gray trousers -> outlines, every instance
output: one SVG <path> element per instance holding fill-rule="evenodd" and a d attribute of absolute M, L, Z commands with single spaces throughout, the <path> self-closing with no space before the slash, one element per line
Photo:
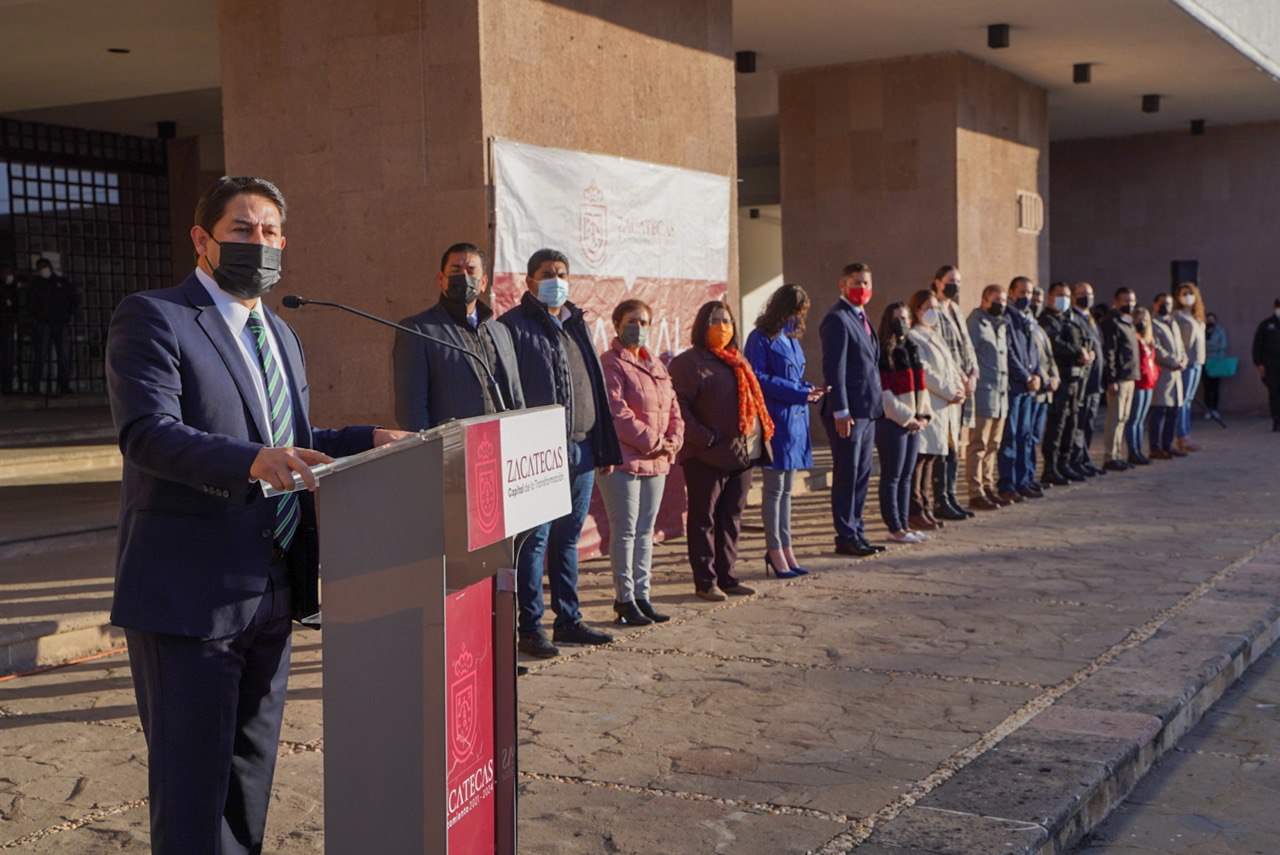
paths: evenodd
<path fill-rule="evenodd" d="M 617 601 L 623 603 L 649 600 L 652 565 L 653 532 L 666 481 L 666 475 L 636 475 L 616 470 L 610 474 L 597 479 L 608 517 L 610 533 L 609 553 Z"/>
<path fill-rule="evenodd" d="M 765 468 L 763 472 L 763 502 L 762 511 L 766 540 L 767 549 L 779 549 L 791 546 L 791 496 L 794 471 Z"/>

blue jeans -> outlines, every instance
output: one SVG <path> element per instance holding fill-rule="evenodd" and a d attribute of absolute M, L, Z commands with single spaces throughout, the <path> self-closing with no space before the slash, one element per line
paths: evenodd
<path fill-rule="evenodd" d="M 567 628 L 581 620 L 577 587 L 578 565 L 578 540 L 589 509 L 595 475 L 595 458 L 591 442 L 568 443 L 567 452 L 570 479 L 571 509 L 565 516 L 525 532 L 517 563 L 517 594 L 519 605 L 519 633 L 527 634 L 539 631 L 545 609 L 542 594 L 544 563 L 549 583 L 552 609 L 555 614 L 554 627 Z"/>
<path fill-rule="evenodd" d="M 1151 413 L 1150 442 L 1152 450 L 1168 451 L 1172 449 L 1176 426 L 1180 408 L 1175 406 L 1154 406 L 1149 409 Z"/>
<path fill-rule="evenodd" d="M 912 474 L 917 459 L 919 444 L 919 434 L 913 434 L 886 417 L 875 421 L 875 443 L 880 462 L 879 493 L 881 516 L 891 532 L 908 530 Z"/>
<path fill-rule="evenodd" d="M 1189 365 L 1183 372 L 1184 402 L 1180 410 L 1175 435 L 1180 438 L 1190 437 L 1190 425 L 1192 405 L 1203 371 L 1203 365 Z"/>
<path fill-rule="evenodd" d="M 1145 434 L 1145 423 L 1150 408 L 1153 395 L 1153 389 L 1135 389 L 1133 402 L 1130 417 L 1126 427 L 1126 437 L 1129 454 L 1143 456 L 1143 449 Z"/>
<path fill-rule="evenodd" d="M 999 475 L 997 490 L 1001 493 L 1015 492 L 1028 488 L 1035 478 L 1034 410 L 1035 406 L 1033 393 L 1023 393 L 1009 394 L 1009 410 L 998 458 Z"/>

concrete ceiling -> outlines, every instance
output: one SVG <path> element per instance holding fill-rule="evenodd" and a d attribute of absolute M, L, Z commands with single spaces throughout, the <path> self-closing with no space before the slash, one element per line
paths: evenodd
<path fill-rule="evenodd" d="M 734 0 L 734 49 L 757 51 L 758 73 L 738 76 L 740 119 L 776 114 L 776 73 L 791 69 L 941 52 L 961 52 L 987 62 L 1048 90 L 1051 139 L 1120 135 L 1187 128 L 1190 119 L 1203 118 L 1211 125 L 1280 118 L 1280 82 L 1254 63 L 1259 60 L 1276 70 L 1267 57 L 1280 52 L 1280 45 L 1265 45 L 1250 59 L 1172 0 L 826 0 Z M 1006 23 L 1011 26 L 1010 48 L 987 48 L 987 24 Z M 1093 62 L 1091 84 L 1072 84 L 1072 64 Z M 1144 93 L 1163 95 L 1160 113 L 1144 115 L 1139 108 Z M 1276 15 L 1270 8 L 1261 15 L 1273 25 Z"/>

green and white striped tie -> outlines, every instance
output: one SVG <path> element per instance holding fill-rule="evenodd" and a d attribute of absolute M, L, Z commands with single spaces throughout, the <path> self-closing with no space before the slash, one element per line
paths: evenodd
<path fill-rule="evenodd" d="M 246 327 L 254 338 L 259 362 L 265 383 L 271 430 L 270 444 L 279 447 L 293 446 L 295 439 L 290 394 L 279 365 L 273 354 L 263 318 L 257 309 L 250 312 Z M 275 540 L 282 550 L 288 550 L 300 521 L 300 511 L 298 495 L 290 491 L 279 498 L 275 531 Z"/>

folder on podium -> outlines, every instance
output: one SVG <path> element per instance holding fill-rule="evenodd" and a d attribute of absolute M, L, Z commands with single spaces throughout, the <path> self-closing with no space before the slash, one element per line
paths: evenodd
<path fill-rule="evenodd" d="M 325 852 L 343 854 L 516 852 L 515 534 L 568 513 L 570 506 L 564 409 L 554 405 L 453 422 L 316 470 L 323 477 L 317 495 L 322 577 Z"/>

